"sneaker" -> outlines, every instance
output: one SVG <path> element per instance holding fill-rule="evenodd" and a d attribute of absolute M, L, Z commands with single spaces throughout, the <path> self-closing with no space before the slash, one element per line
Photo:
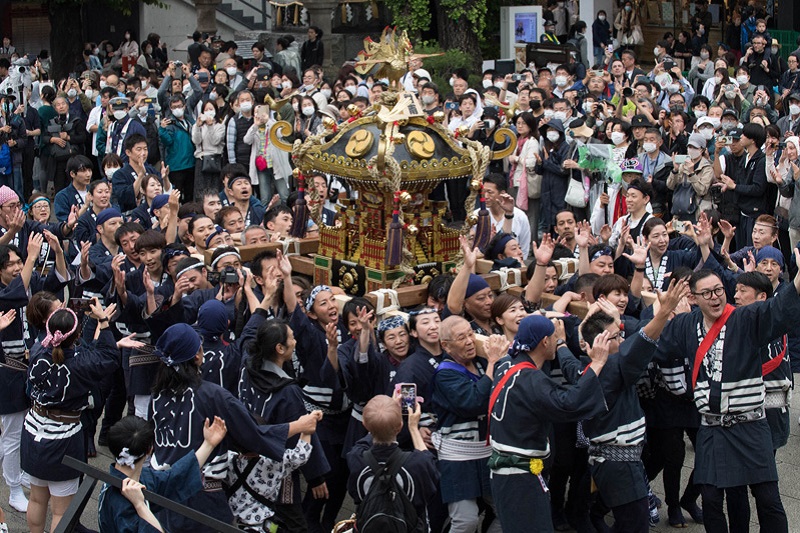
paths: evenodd
<path fill-rule="evenodd" d="M 8 527 L 6 523 L 0 523 L 0 533 L 9 533 L 9 531 Z"/>
<path fill-rule="evenodd" d="M 660 522 L 660 518 L 658 508 L 660 504 L 660 501 L 651 490 L 648 494 L 649 512 L 649 523 L 652 528 Z"/>
<path fill-rule="evenodd" d="M 10 490 L 9 505 L 17 511 L 22 513 L 26 513 L 28 508 L 28 500 L 25 495 L 21 487 L 17 487 Z"/>
<path fill-rule="evenodd" d="M 688 526 L 683 515 L 681 508 L 678 506 L 668 506 L 668 522 L 671 527 L 680 528 L 687 528 Z"/>

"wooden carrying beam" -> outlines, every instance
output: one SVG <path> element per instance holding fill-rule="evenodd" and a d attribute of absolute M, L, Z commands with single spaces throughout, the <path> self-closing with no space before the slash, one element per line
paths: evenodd
<path fill-rule="evenodd" d="M 571 314 L 578 316 L 583 320 L 588 312 L 588 303 L 584 301 L 573 301 L 567 306 L 567 311 Z M 543 293 L 541 296 L 541 304 L 543 308 L 551 305 L 557 301 L 560 297 L 554 294 L 549 294 Z M 516 287 L 510 287 L 507 292 L 512 295 L 521 297 L 524 293 L 524 288 Z"/>
<path fill-rule="evenodd" d="M 249 262 L 257 255 L 263 251 L 268 250 L 284 250 L 284 242 L 271 242 L 271 243 L 252 245 L 237 246 L 242 262 Z M 318 252 L 319 242 L 319 238 L 308 238 L 289 242 L 287 253 L 304 255 Z M 204 260 L 207 265 L 210 265 L 212 256 L 214 250 L 206 250 L 204 254 Z"/>

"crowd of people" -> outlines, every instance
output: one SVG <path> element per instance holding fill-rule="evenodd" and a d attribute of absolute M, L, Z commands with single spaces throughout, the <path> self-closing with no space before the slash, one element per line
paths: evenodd
<path fill-rule="evenodd" d="M 462 265 L 428 283 L 427 302 L 398 314 L 381 314 L 366 297 L 352 298 L 340 308 L 333 288 L 295 274 L 287 254 L 266 249 L 244 262 L 239 247 L 289 241 L 298 193 L 290 155 L 272 144 L 268 129 L 280 119 L 292 125 L 287 142 L 324 132 L 323 120 L 338 123 L 371 111 L 390 82 L 356 72 L 351 61 L 326 78 L 322 30 L 312 26 L 304 43 L 282 36 L 273 51 L 256 42 L 245 61 L 234 43 L 196 33 L 185 57 L 169 57 L 158 34 L 138 43 L 130 30 L 120 45 L 87 43 L 71 75 L 53 81 L 47 54 L 28 57 L 3 40 L 0 76 L 27 64 L 31 79 L 0 93 L 0 449 L 10 508 L 27 514 L 29 531 L 43 533 L 49 508 L 54 530 L 78 489 L 78 473 L 61 463 L 65 455 L 85 460 L 107 446 L 123 488 L 103 487 L 98 517 L 101 531 L 212 531 L 211 527 L 145 503 L 143 487 L 247 531 L 331 532 L 348 492 L 357 505 L 357 531 L 378 527 L 374 486 L 401 492 L 410 532 L 646 531 L 664 515 L 651 483 L 661 474 L 667 523 L 687 528 L 687 516 L 710 532 L 748 531 L 752 492 L 762 529 L 789 531 L 780 497 L 775 454 L 789 436 L 789 401 L 800 349 L 796 318 L 800 312 L 800 49 L 784 60 L 756 6 L 736 10 L 739 44 L 708 44 L 708 7 L 699 2 L 689 30 L 654 43 L 654 66 L 636 59 L 644 43 L 638 16 L 629 0 L 592 22 L 593 54 L 573 3 L 551 1 L 545 11 L 543 42 L 572 44 L 569 63 L 530 67 L 515 73 L 448 71 L 449 87 L 439 87 L 417 57 L 396 89 L 415 94 L 423 113 L 439 118 L 451 132 L 501 152 L 510 140 L 494 133 L 510 127 L 517 146 L 480 176 L 491 228 L 489 244 L 478 248 L 468 234 L 461 238 Z M 338 222 L 338 200 L 356 192 L 325 173 L 310 172 L 308 236 Z M 467 205 L 468 179 L 446 180 L 430 196 L 448 204 L 447 221 L 460 228 L 478 206 Z M 522 290 L 496 293 L 475 270 L 483 258 L 510 280 L 510 271 L 525 272 Z M 695 450 L 695 469 L 682 481 L 687 437 Z"/>

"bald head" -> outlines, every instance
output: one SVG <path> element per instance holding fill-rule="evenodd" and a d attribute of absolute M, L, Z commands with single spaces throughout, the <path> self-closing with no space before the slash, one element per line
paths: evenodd
<path fill-rule="evenodd" d="M 440 340 L 452 340 L 454 331 L 462 329 L 465 325 L 470 328 L 469 323 L 464 317 L 452 315 L 441 322 L 439 329 L 440 331 Z"/>
<path fill-rule="evenodd" d="M 398 403 L 388 396 L 384 395 L 375 395 L 366 405 L 363 410 L 363 426 L 373 435 L 373 440 L 377 443 L 390 443 L 396 440 L 396 436 L 401 430 L 403 425 L 403 421 L 401 409 Z"/>

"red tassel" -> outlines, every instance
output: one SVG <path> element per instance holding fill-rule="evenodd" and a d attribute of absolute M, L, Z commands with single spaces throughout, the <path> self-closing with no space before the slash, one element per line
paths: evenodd
<path fill-rule="evenodd" d="M 294 207 L 293 220 L 290 235 L 295 238 L 302 238 L 306 235 L 309 213 L 308 206 L 305 197 L 305 183 L 303 174 L 298 174 L 298 196 Z"/>
<path fill-rule="evenodd" d="M 392 221 L 389 227 L 387 235 L 386 265 L 391 266 L 399 265 L 402 261 L 403 233 L 403 228 L 399 219 L 399 192 L 395 192 L 394 195 Z"/>
<path fill-rule="evenodd" d="M 474 242 L 474 246 L 482 250 L 487 246 L 491 239 L 491 222 L 489 212 L 486 207 L 485 198 L 483 191 L 483 186 L 481 186 L 480 204 L 480 208 L 478 212 L 478 219 L 476 227 Z"/>

